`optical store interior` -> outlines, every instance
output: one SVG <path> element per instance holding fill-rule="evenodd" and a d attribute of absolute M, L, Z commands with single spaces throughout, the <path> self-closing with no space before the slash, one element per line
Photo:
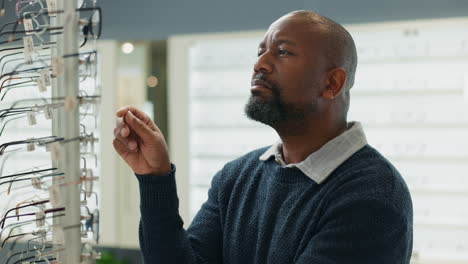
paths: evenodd
<path fill-rule="evenodd" d="M 19 263 L 95 263 L 108 264 L 199 263 L 309 263 L 468 264 L 468 0 L 405 0 L 382 1 L 360 0 L 247 1 L 75 0 L 0 0 L 0 264 Z M 315 127 L 337 131 L 339 121 L 325 121 L 325 117 L 340 116 L 330 108 L 342 109 L 320 94 L 312 111 L 281 119 L 289 113 L 285 108 L 303 109 L 293 103 L 275 106 L 294 96 L 287 89 L 320 71 L 319 63 L 304 60 L 301 55 L 348 61 L 353 55 L 349 40 L 354 41 L 357 60 L 346 122 L 359 122 L 334 135 L 318 132 L 305 141 L 305 136 L 274 125 L 294 123 L 294 127 Z M 376 186 L 369 183 L 371 191 L 348 194 L 339 185 L 332 187 L 346 164 L 369 145 L 381 154 L 381 163 L 396 169 Z M 323 182 L 310 179 L 301 166 L 279 165 L 278 155 L 290 163 L 295 144 L 285 148 L 291 138 L 308 142 L 321 142 L 304 163 L 313 171 L 330 170 Z M 268 171 L 252 170 L 253 166 L 276 166 L 301 178 L 301 184 L 271 183 L 253 177 L 268 177 Z M 346 62 L 329 77 L 338 97 L 344 99 L 352 66 Z M 298 53 L 273 53 L 282 45 L 273 43 L 282 37 L 293 39 L 292 50 L 324 40 L 321 36 L 347 36 L 331 40 L 329 49 L 315 43 Z M 285 142 L 271 160 L 237 161 L 254 150 L 277 144 Z M 268 115 L 262 121 L 249 117 L 247 104 L 277 97 L 278 102 L 257 106 L 258 114 Z M 346 201 L 352 196 L 366 201 L 361 207 L 336 209 L 332 199 Z M 377 166 L 372 160 L 363 160 L 366 169 L 356 174 L 365 180 L 365 173 Z M 170 172 L 163 175 L 143 168 L 159 168 L 170 164 Z M 367 145 L 357 148 L 357 134 L 363 131 Z M 315 28 L 311 36 L 301 29 L 307 22 Z M 233 177 L 239 180 L 233 185 L 222 185 Z M 238 164 L 238 171 L 229 171 L 229 164 Z M 352 233 L 352 224 L 360 227 L 359 233 Z M 319 211 L 304 207 L 308 202 Z M 380 188 L 389 192 L 388 196 L 379 193 Z M 349 145 L 356 149 L 347 156 Z M 334 229 L 326 227 L 340 222 Z M 326 196 L 319 191 L 328 188 Z"/>

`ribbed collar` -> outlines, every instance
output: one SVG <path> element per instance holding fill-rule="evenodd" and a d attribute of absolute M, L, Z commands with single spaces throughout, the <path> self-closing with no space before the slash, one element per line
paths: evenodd
<path fill-rule="evenodd" d="M 317 183 L 320 184 L 340 165 L 368 143 L 360 122 L 350 122 L 346 131 L 329 141 L 318 150 L 310 155 L 303 161 L 299 163 L 290 164 L 286 165 L 281 154 L 282 142 L 278 141 L 259 157 L 260 160 L 265 161 L 272 157 L 274 157 L 277 163 L 286 168 L 298 168 L 306 175 Z"/>

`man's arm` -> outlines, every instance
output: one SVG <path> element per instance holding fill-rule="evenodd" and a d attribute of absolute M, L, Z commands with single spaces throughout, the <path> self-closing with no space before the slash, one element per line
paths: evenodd
<path fill-rule="evenodd" d="M 406 213 L 411 212 L 411 208 L 398 208 L 388 201 L 377 200 L 367 196 L 361 197 L 356 196 L 345 198 L 330 208 L 323 219 L 320 230 L 308 243 L 296 263 L 301 264 L 309 263 L 332 264 L 340 264 L 344 263 L 351 264 L 408 264 L 411 256 L 412 246 L 412 215 Z"/>
<path fill-rule="evenodd" d="M 209 194 L 208 200 L 203 206 L 193 221 L 191 226 L 188 232 L 183 229 L 183 223 L 178 211 L 178 200 L 176 192 L 175 172 L 175 168 L 173 165 L 171 172 L 163 176 L 145 175 L 136 175 L 139 181 L 141 202 L 140 206 L 141 214 L 141 218 L 139 230 L 140 244 L 144 259 L 147 264 L 154 263 L 221 263 L 221 255 L 222 235 L 219 217 L 217 193 L 219 172 L 214 179 Z"/>
<path fill-rule="evenodd" d="M 207 263 L 220 261 L 221 243 L 222 239 L 218 207 L 218 185 L 216 181 L 219 177 L 215 176 L 210 190 L 208 199 L 193 222 L 189 233 L 183 229 L 183 222 L 178 211 L 178 201 L 175 178 L 175 167 L 170 163 L 167 145 L 163 135 L 154 122 L 143 112 L 133 107 L 128 106 L 119 110 L 116 114 L 119 118 L 117 126 L 114 130 L 114 147 L 118 153 L 132 169 L 139 180 L 141 203 L 141 217 L 139 233 L 140 237 L 140 245 L 142 249 L 145 263 L 149 264 L 158 263 Z"/>

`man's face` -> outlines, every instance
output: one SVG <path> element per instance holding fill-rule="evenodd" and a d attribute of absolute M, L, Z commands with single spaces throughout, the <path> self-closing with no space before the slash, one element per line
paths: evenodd
<path fill-rule="evenodd" d="M 252 119 L 273 126 L 283 121 L 302 120 L 306 117 L 312 117 L 318 113 L 321 106 L 320 95 L 325 83 L 327 68 L 327 61 L 324 53 L 320 52 L 323 48 L 320 39 L 320 30 L 310 22 L 305 21 L 303 17 L 290 16 L 281 18 L 272 24 L 258 48 L 258 59 L 254 66 L 252 81 L 251 96 L 245 108 L 246 115 Z"/>

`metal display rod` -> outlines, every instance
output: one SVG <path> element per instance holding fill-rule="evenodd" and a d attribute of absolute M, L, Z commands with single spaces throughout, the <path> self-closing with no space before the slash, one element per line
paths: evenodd
<path fill-rule="evenodd" d="M 54 96 L 65 97 L 65 111 L 59 111 L 53 125 L 53 134 L 59 136 L 66 138 L 78 138 L 80 125 L 79 116 L 79 109 L 77 97 L 79 91 L 78 60 L 78 56 L 65 57 L 62 55 L 71 54 L 75 54 L 79 52 L 78 36 L 79 32 L 78 27 L 78 19 L 79 15 L 76 10 L 77 4 L 77 0 L 57 0 L 57 10 L 64 10 L 64 12 L 57 14 L 56 25 L 63 25 L 63 35 L 57 37 L 57 56 L 52 59 L 52 63 L 58 70 L 57 81 L 57 85 L 52 87 L 52 92 Z M 81 263 L 81 245 L 80 222 L 80 189 L 78 184 L 72 184 L 64 188 L 60 188 L 59 195 L 62 203 L 66 209 L 66 214 L 60 221 L 63 229 L 53 233 L 55 239 L 63 244 L 55 247 L 65 247 L 65 251 L 59 251 L 58 260 L 62 263 L 70 264 Z M 66 174 L 66 182 L 74 183 L 80 181 L 80 140 L 75 140 L 62 144 L 60 151 L 60 155 L 57 161 L 58 168 Z"/>

